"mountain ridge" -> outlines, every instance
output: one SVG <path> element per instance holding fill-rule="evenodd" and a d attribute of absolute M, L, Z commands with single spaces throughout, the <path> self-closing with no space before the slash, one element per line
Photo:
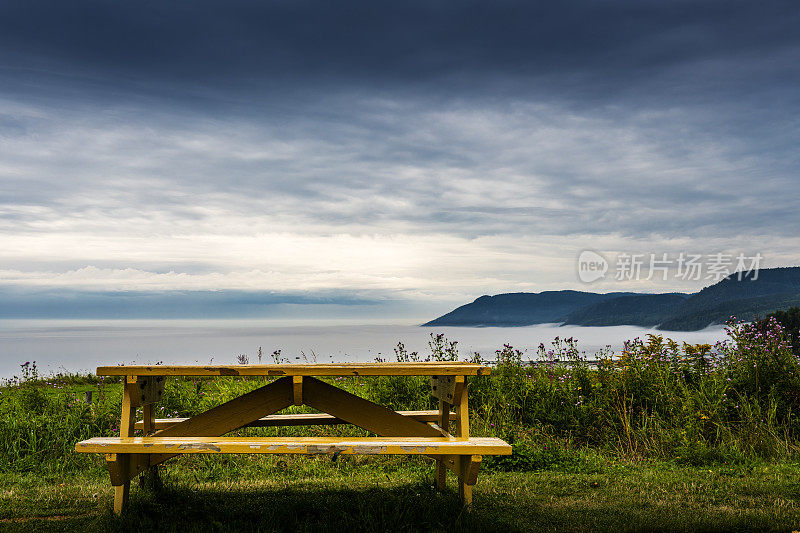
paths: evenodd
<path fill-rule="evenodd" d="M 631 294 L 619 292 L 604 294 L 570 290 L 562 291 L 544 291 L 540 293 L 505 293 L 491 296 L 485 295 L 477 298 L 472 302 L 459 307 L 450 312 L 422 325 L 424 326 L 447 325 L 458 325 L 478 327 L 501 326 L 521 326 L 539 323 L 558 322 L 569 313 L 583 306 L 606 299 Z"/>
<path fill-rule="evenodd" d="M 760 270 L 742 274 L 734 273 L 696 293 L 645 293 L 623 292 L 601 293 L 569 290 L 534 293 L 505 293 L 492 296 L 484 295 L 441 316 L 422 325 L 424 326 L 501 327 L 532 325 L 542 323 L 558 323 L 587 326 L 633 325 L 668 330 L 691 331 L 726 322 L 732 316 L 749 321 L 778 310 L 800 305 L 800 267 L 781 267 Z"/>

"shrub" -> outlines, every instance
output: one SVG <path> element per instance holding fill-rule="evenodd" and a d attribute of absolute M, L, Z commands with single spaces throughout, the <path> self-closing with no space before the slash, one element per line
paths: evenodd
<path fill-rule="evenodd" d="M 793 352 L 796 356 L 800 356 L 800 308 L 796 307 L 792 307 L 786 311 L 780 310 L 768 316 L 760 325 L 762 327 L 769 327 L 767 324 L 770 318 L 774 318 L 782 328 L 787 341 L 789 341 Z"/>
<path fill-rule="evenodd" d="M 774 410 L 777 425 L 785 425 L 795 432 L 798 428 L 795 415 L 800 411 L 800 363 L 789 342 L 783 328 L 776 318 L 772 317 L 760 322 L 749 324 L 730 322 L 728 331 L 733 342 L 726 345 L 726 374 L 732 390 L 739 404 L 756 404 L 760 411 L 767 411 L 770 405 Z"/>
<path fill-rule="evenodd" d="M 574 340 L 557 338 L 547 347 L 540 345 L 535 362 L 524 361 L 522 352 L 507 344 L 496 351 L 491 378 L 469 380 L 472 435 L 497 435 L 511 442 L 516 453 L 509 458 L 487 458 L 487 465 L 501 469 L 584 468 L 591 453 L 609 453 L 624 457 L 668 459 L 688 464 L 750 461 L 756 459 L 794 456 L 798 448 L 797 412 L 800 407 L 800 364 L 777 317 L 756 324 L 729 323 L 729 339 L 715 346 L 680 344 L 656 335 L 627 342 L 619 355 L 603 350 L 590 362 Z M 60 376 L 43 381 L 33 363 L 22 365 L 22 375 L 0 388 L 0 470 L 36 470 L 56 473 L 75 468 L 102 468 L 102 460 L 73 452 L 75 442 L 91 437 L 117 434 L 122 387 L 118 380 L 84 376 Z M 270 382 L 270 378 L 177 378 L 168 380 L 164 400 L 155 406 L 158 417 L 190 416 Z M 330 378 L 335 385 L 397 410 L 437 408 L 427 377 L 388 376 L 376 378 Z M 457 360 L 457 344 L 440 335 L 431 335 L 429 355 L 409 354 L 400 342 L 394 352 L 398 361 Z M 349 434 L 357 429 L 342 427 L 291 428 L 301 434 Z M 276 435 L 280 428 L 249 428 L 242 431 Z M 95 391 L 95 401 L 88 406 L 83 399 L 83 391 Z"/>

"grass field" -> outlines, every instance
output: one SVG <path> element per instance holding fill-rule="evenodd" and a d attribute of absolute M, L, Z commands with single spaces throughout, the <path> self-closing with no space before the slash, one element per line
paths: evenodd
<path fill-rule="evenodd" d="M 406 531 L 428 530 L 503 531 L 790 531 L 800 528 L 800 465 L 777 463 L 742 466 L 689 467 L 666 463 L 628 463 L 598 459 L 584 471 L 561 469 L 526 472 L 483 472 L 476 487 L 473 513 L 464 513 L 458 500 L 454 482 L 446 494 L 434 490 L 431 464 L 422 459 L 370 458 L 295 458 L 253 457 L 250 469 L 227 470 L 225 460 L 182 457 L 162 469 L 162 488 L 133 486 L 130 509 L 119 519 L 110 513 L 113 492 L 101 470 L 58 478 L 4 473 L 0 478 L 0 529 L 11 531 L 126 531 L 134 529 L 157 531 Z"/>
<path fill-rule="evenodd" d="M 552 349 L 542 348 L 543 365 L 522 365 L 519 352 L 507 345 L 498 351 L 491 378 L 475 378 L 470 382 L 471 434 L 502 437 L 513 445 L 513 456 L 485 457 L 474 493 L 474 512 L 465 514 L 454 489 L 442 494 L 433 489 L 433 464 L 420 457 L 250 456 L 182 456 L 166 463 L 159 484 L 151 481 L 133 489 L 130 505 L 120 519 L 111 514 L 112 491 L 102 457 L 74 452 L 75 443 L 88 437 L 117 435 L 121 400 L 120 380 L 85 376 L 39 376 L 32 361 L 21 365 L 21 376 L 0 386 L 0 529 L 14 531 L 195 531 L 453 531 L 800 531 L 800 418 L 800 363 L 777 323 L 765 329 L 734 324 L 728 344 L 683 346 L 658 337 L 633 341 L 615 358 L 604 354 L 596 367 L 589 367 L 572 339 L 554 341 Z M 191 416 L 267 383 L 267 378 L 169 379 L 157 417 Z M 425 378 L 383 377 L 379 378 L 330 378 L 331 383 L 393 409 L 431 409 L 435 401 Z M 301 428 L 244 428 L 238 435 L 364 435 L 365 431 L 349 426 L 312 426 Z M 430 360 L 457 359 L 455 345 L 438 336 L 432 338 Z M 399 361 L 420 360 L 399 346 L 395 353 Z"/>

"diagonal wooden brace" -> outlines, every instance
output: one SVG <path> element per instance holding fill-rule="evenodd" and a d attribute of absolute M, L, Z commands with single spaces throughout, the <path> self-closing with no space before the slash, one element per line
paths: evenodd
<path fill-rule="evenodd" d="M 441 433 L 436 429 L 424 423 L 399 414 L 389 409 L 352 394 L 313 377 L 306 377 L 303 382 L 303 398 L 306 405 L 332 415 L 380 436 L 389 437 L 393 436 L 422 437 L 440 437 Z"/>
<path fill-rule="evenodd" d="M 176 436 L 220 436 L 245 426 L 263 417 L 277 412 L 293 404 L 293 382 L 291 377 L 284 377 L 253 391 L 157 432 L 153 436 L 171 437 Z M 178 454 L 159 454 L 130 456 L 126 454 L 117 454 L 116 460 L 108 462 L 112 485 L 120 485 L 134 477 L 149 467 L 157 465 Z M 126 462 L 130 463 L 127 467 Z"/>

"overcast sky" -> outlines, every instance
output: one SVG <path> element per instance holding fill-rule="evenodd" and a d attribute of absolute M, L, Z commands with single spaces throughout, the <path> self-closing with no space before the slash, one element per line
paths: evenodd
<path fill-rule="evenodd" d="M 585 290 L 694 291 L 712 280 L 616 280 L 613 275 L 617 254 L 763 254 L 762 267 L 800 265 L 800 9 L 795 1 L 648 1 L 470 2 L 418 1 L 120 2 L 104 1 L 36 2 L 0 2 L 0 291 L 8 306 L 37 294 L 70 299 L 222 291 L 230 295 L 269 294 L 265 302 L 298 305 L 335 303 L 333 314 L 362 305 L 371 313 L 431 315 L 484 294 L 569 288 Z M 576 258 L 586 248 L 602 253 L 612 263 L 607 277 L 587 285 L 577 277 Z"/>

